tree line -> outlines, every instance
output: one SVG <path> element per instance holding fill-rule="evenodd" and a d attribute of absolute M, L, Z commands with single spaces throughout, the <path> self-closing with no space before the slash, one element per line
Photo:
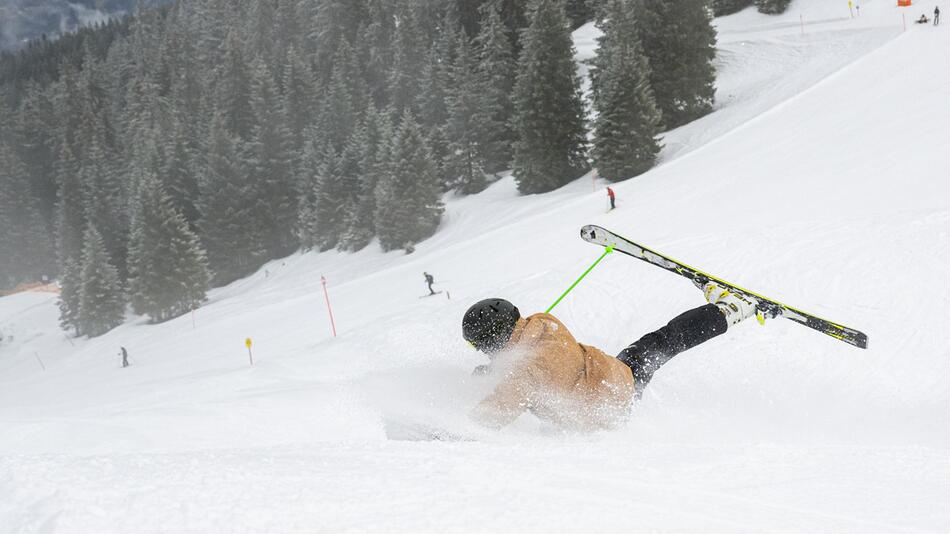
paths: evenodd
<path fill-rule="evenodd" d="M 552 191 L 595 166 L 609 180 L 627 179 L 651 169 L 661 146 L 658 134 L 707 114 L 713 107 L 715 39 L 707 0 L 320 0 L 194 0 L 177 2 L 53 41 L 44 41 L 0 59 L 0 125 L 0 251 L 0 287 L 46 275 L 60 279 L 62 325 L 80 335 L 98 335 L 122 321 L 126 304 L 157 322 L 198 307 L 210 284 L 224 285 L 252 272 L 266 261 L 301 249 L 358 251 L 376 240 L 383 250 L 409 249 L 438 230 L 444 193 L 476 194 L 510 168 L 522 194 Z M 592 18 L 603 31 L 598 55 L 591 63 L 590 111 L 582 96 L 570 31 Z"/>

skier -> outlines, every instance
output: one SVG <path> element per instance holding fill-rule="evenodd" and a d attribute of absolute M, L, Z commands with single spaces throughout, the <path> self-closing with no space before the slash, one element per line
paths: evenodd
<path fill-rule="evenodd" d="M 615 208 L 615 194 L 611 187 L 607 186 L 607 192 L 610 202 L 610 206 L 611 204 L 610 210 L 616 209 Z"/>
<path fill-rule="evenodd" d="M 926 16 L 925 14 L 921 14 L 920 18 L 915 22 L 918 24 L 925 24 L 929 22 L 929 20 Z"/>
<path fill-rule="evenodd" d="M 551 314 L 540 313 L 524 318 L 513 304 L 501 298 L 486 299 L 473 305 L 462 318 L 463 337 L 478 350 L 488 355 L 491 363 L 475 370 L 482 374 L 500 374 L 502 379 L 492 392 L 476 406 L 472 416 L 487 427 L 500 428 L 512 422 L 525 410 L 566 429 L 587 430 L 610 428 L 624 419 L 634 398 L 638 399 L 656 371 L 677 354 L 719 335 L 735 324 L 756 314 L 755 304 L 723 289 L 712 281 L 702 287 L 708 304 L 688 311 L 672 319 L 666 326 L 645 335 L 625 349 L 615 358 L 594 347 L 578 343 L 565 326 Z"/>
<path fill-rule="evenodd" d="M 939 17 L 940 13 L 939 6 L 935 6 L 934 13 L 934 26 L 937 26 L 939 22 Z"/>
<path fill-rule="evenodd" d="M 434 277 L 430 274 L 426 272 L 423 272 L 424 276 L 430 292 L 430 296 L 435 294 L 437 293 L 433 291 L 432 285 L 434 282 Z"/>
<path fill-rule="evenodd" d="M 122 367 L 125 368 L 129 366 L 130 365 L 128 361 L 128 354 L 126 348 L 120 346 L 122 359 Z"/>

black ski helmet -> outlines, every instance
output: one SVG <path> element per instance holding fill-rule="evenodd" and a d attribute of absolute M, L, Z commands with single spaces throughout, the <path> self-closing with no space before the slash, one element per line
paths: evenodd
<path fill-rule="evenodd" d="M 487 353 L 492 353 L 502 348 L 509 340 L 516 322 L 521 316 L 519 310 L 509 301 L 498 298 L 490 298 L 478 302 L 469 308 L 462 320 L 463 337 L 478 350 Z"/>

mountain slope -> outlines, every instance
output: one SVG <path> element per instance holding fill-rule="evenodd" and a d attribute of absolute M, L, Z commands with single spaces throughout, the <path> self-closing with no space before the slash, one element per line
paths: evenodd
<path fill-rule="evenodd" d="M 158 326 L 135 320 L 100 338 L 67 342 L 55 327 L 54 298 L 30 294 L 0 298 L 0 330 L 15 337 L 0 344 L 0 532 L 309 531 L 627 530 L 868 532 L 944 531 L 949 527 L 950 419 L 950 352 L 943 336 L 950 269 L 950 197 L 939 153 L 950 132 L 950 109 L 943 102 L 950 86 L 950 35 L 944 27 L 912 26 L 901 33 L 899 10 L 880 0 L 862 2 L 862 18 L 854 21 L 818 0 L 798 0 L 784 17 L 764 17 L 749 10 L 720 20 L 720 110 L 667 135 L 662 166 L 616 186 L 620 209 L 608 214 L 603 185 L 585 177 L 553 193 L 519 198 L 509 177 L 475 197 L 450 198 L 441 231 L 409 255 L 380 253 L 376 246 L 356 254 L 301 254 L 270 263 L 254 275 L 212 292 L 210 302 L 196 313 Z M 468 374 L 482 360 L 459 339 L 459 318 L 471 302 L 493 294 L 511 299 L 525 312 L 541 311 L 601 253 L 576 235 L 584 223 L 598 223 L 736 283 L 869 333 L 871 347 L 864 352 L 787 321 L 743 324 L 663 367 L 623 429 L 592 435 L 564 435 L 526 415 L 501 433 L 481 430 L 467 420 L 467 411 L 492 385 Z M 703 299 L 688 281 L 615 254 L 607 259 L 554 311 L 581 341 L 614 352 Z M 418 441 L 420 426 L 444 429 L 474 441 Z M 326 276 L 339 336 L 332 338 L 320 278 Z M 424 270 L 452 297 L 425 298 Z M 119 369 L 118 346 L 128 347 L 134 366 Z M 244 338 L 252 337 L 255 366 L 249 366 Z M 934 8 L 923 1 L 913 12 Z M 799 23 L 809 13 L 803 37 Z"/>

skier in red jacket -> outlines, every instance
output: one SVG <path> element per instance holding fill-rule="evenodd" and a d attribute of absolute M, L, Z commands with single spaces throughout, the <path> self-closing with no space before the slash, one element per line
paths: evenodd
<path fill-rule="evenodd" d="M 607 192 L 610 202 L 611 205 L 610 210 L 616 209 L 615 208 L 615 194 L 611 187 L 607 186 Z"/>

